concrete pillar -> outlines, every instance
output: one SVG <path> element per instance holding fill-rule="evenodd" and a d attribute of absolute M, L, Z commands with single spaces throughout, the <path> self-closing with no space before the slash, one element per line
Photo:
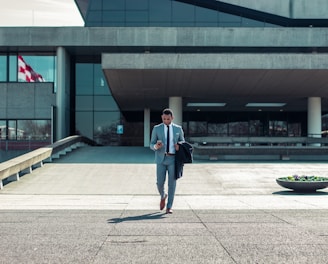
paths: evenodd
<path fill-rule="evenodd" d="M 173 122 L 179 125 L 182 125 L 183 119 L 182 121 L 183 112 L 182 101 L 182 97 L 170 97 L 169 100 L 169 108 L 173 111 L 174 115 L 174 120 Z"/>
<path fill-rule="evenodd" d="M 70 100 L 69 95 L 70 97 L 70 91 L 69 87 L 70 83 L 69 66 L 69 58 L 65 48 L 61 47 L 57 47 L 57 79 L 56 86 L 57 84 L 56 91 L 56 136 L 55 141 L 62 139 L 69 136 L 70 126 L 70 109 L 69 104 Z"/>
<path fill-rule="evenodd" d="M 150 110 L 151 109 L 147 108 L 145 109 L 144 110 L 144 147 L 149 147 L 150 145 Z"/>
<path fill-rule="evenodd" d="M 321 98 L 319 97 L 309 97 L 308 100 L 308 137 L 316 137 L 320 138 L 321 136 L 322 125 L 321 116 Z M 319 144 L 314 144 L 319 146 L 321 145 Z"/>

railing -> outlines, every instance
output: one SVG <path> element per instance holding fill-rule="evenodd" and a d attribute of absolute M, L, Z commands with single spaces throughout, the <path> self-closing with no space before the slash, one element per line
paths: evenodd
<path fill-rule="evenodd" d="M 50 138 L 42 139 L 25 139 L 15 140 L 11 140 L 0 138 L 0 150 L 8 151 L 15 150 L 24 150 L 28 151 L 36 149 L 51 144 L 51 140 Z"/>
<path fill-rule="evenodd" d="M 29 173 L 32 173 L 33 166 L 38 165 L 42 167 L 45 160 L 52 161 L 53 158 L 58 158 L 63 155 L 84 144 L 94 145 L 93 141 L 81 136 L 71 136 L 64 139 L 58 141 L 51 145 L 39 148 L 28 153 L 19 156 L 10 160 L 0 163 L 0 189 L 4 188 L 3 187 L 3 180 L 10 177 L 14 175 L 15 176 L 15 180 L 19 180 L 20 173 L 23 171 L 28 170 Z"/>
<path fill-rule="evenodd" d="M 194 146 L 194 157 L 197 159 L 211 159 L 215 160 L 226 159 L 280 159 L 287 160 L 291 159 L 299 160 L 303 158 L 311 156 L 312 159 L 324 160 L 328 160 L 328 138 L 304 137 L 189 137 L 187 140 Z"/>
<path fill-rule="evenodd" d="M 198 146 L 243 146 L 247 147 L 256 146 L 313 146 L 315 145 L 322 146 L 328 145 L 328 137 L 189 137 L 188 140 L 189 142 Z"/>

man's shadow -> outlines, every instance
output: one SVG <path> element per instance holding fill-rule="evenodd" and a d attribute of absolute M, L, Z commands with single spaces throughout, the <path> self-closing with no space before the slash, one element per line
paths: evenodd
<path fill-rule="evenodd" d="M 278 195 L 284 195 L 289 196 L 287 195 L 294 196 L 318 196 L 322 195 L 323 196 L 328 195 L 328 192 L 318 191 L 310 192 L 306 192 L 290 190 L 286 190 L 284 191 L 280 191 L 274 192 L 271 194 Z"/>
<path fill-rule="evenodd" d="M 146 214 L 134 216 L 123 217 L 117 218 L 108 219 L 107 222 L 108 223 L 119 223 L 129 221 L 135 221 L 152 220 L 157 220 L 162 219 L 165 214 L 166 213 L 148 213 L 150 214 Z"/>

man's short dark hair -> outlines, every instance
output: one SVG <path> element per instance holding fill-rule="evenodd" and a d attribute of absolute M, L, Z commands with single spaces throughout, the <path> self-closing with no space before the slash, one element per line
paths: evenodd
<path fill-rule="evenodd" d="M 171 109 L 167 108 L 163 110 L 162 114 L 166 115 L 170 115 L 173 116 L 173 111 Z"/>

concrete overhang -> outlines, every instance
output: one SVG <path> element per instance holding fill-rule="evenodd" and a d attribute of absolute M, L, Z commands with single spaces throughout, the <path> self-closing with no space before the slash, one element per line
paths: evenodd
<path fill-rule="evenodd" d="M 258 110 L 258 108 L 249 109 L 244 106 L 248 103 L 287 103 L 282 109 L 288 111 L 307 111 L 307 97 L 323 97 L 323 110 L 327 112 L 328 108 L 326 101 L 328 97 L 328 55 L 324 54 L 184 54 L 153 54 L 149 53 L 139 54 L 123 54 L 102 54 L 102 68 L 113 95 L 122 111 L 134 111 L 149 108 L 153 110 L 160 110 L 168 106 L 168 98 L 174 96 L 182 96 L 184 110 L 197 110 L 197 108 L 187 108 L 187 102 L 217 102 L 226 103 L 225 107 L 209 108 L 209 110 L 224 111 Z"/>

